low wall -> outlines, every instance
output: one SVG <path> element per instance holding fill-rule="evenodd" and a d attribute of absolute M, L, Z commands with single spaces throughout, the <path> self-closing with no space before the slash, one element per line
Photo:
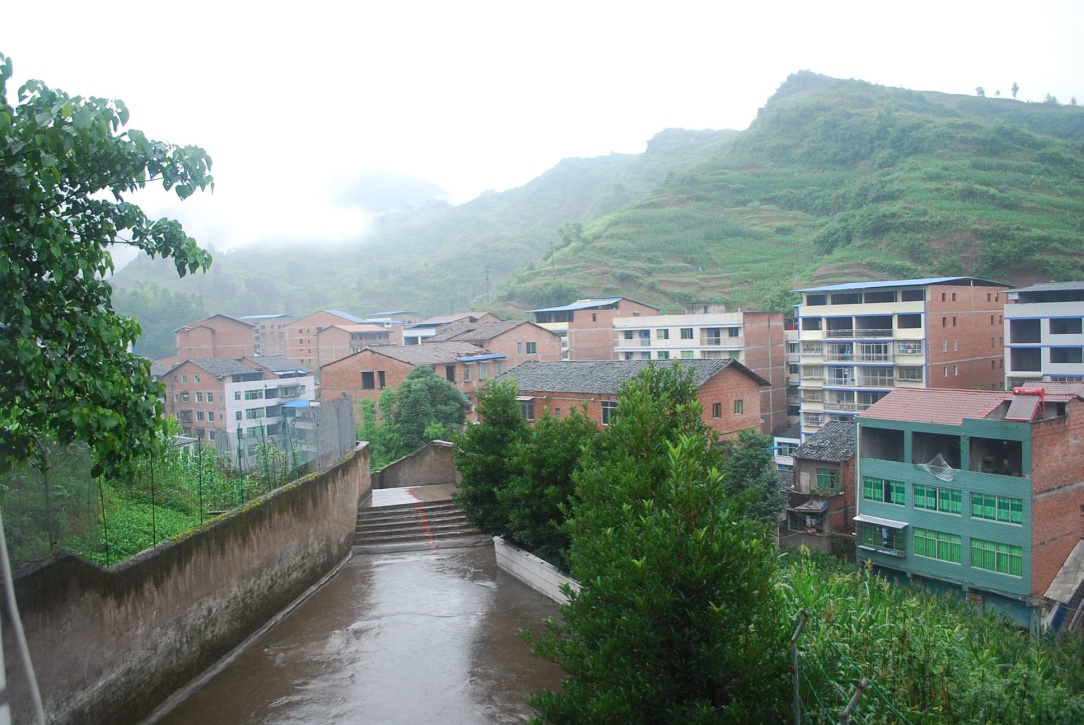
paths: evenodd
<path fill-rule="evenodd" d="M 327 471 L 309 476 L 254 500 L 229 517 L 209 522 L 180 539 L 164 543 L 108 570 L 70 554 L 20 574 L 15 581 L 17 598 L 48 720 L 57 723 L 135 722 L 151 712 L 163 700 L 222 657 L 351 554 L 359 498 L 370 492 L 368 447 L 363 443 Z M 6 622 L 3 631 L 14 722 L 33 721 L 25 674 L 20 669 Z"/>
<path fill-rule="evenodd" d="M 378 489 L 458 483 L 460 476 L 454 464 L 454 447 L 452 443 L 444 441 L 432 441 L 421 449 L 390 464 L 381 470 L 373 474 L 373 488 Z"/>
<path fill-rule="evenodd" d="M 565 604 L 568 600 L 560 588 L 562 584 L 567 584 L 574 590 L 578 590 L 579 586 L 577 582 L 561 572 L 551 564 L 523 550 L 499 537 L 494 537 L 494 549 L 498 567 L 559 604 Z"/>

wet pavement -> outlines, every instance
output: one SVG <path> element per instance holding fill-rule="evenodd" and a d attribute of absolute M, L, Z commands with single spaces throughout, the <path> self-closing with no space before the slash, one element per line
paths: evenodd
<path fill-rule="evenodd" d="M 158 722 L 170 724 L 299 723 L 518 723 L 532 714 L 524 699 L 530 693 L 559 686 L 560 672 L 555 665 L 531 657 L 526 643 L 516 634 L 520 628 L 541 629 L 543 619 L 556 613 L 555 604 L 496 568 L 492 546 L 355 556 L 331 580 Z"/>

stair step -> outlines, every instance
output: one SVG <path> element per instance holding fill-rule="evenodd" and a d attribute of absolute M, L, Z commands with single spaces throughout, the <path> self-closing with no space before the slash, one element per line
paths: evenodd
<path fill-rule="evenodd" d="M 399 504 L 375 507 L 368 506 L 360 507 L 356 519 L 354 545 L 376 550 L 383 546 L 400 546 L 418 548 L 435 546 L 439 542 L 459 541 L 470 542 L 488 538 L 470 524 L 461 508 L 451 500 Z"/>

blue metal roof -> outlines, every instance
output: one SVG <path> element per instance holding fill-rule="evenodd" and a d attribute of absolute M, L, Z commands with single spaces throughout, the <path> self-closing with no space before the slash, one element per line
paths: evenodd
<path fill-rule="evenodd" d="M 978 283 L 978 286 L 994 286 L 1011 287 L 1008 284 L 970 277 L 962 276 L 960 277 L 947 277 L 881 281 L 856 282 L 810 288 L 798 289 L 797 292 L 824 292 L 899 287 L 914 287 L 955 282 L 964 282 L 969 281 Z"/>
<path fill-rule="evenodd" d="M 365 320 L 349 313 L 333 309 L 325 309 L 324 311 L 351 321 L 358 324 L 365 322 Z"/>
<path fill-rule="evenodd" d="M 492 354 L 486 354 L 459 358 L 461 362 L 466 362 L 483 361 L 497 359 L 506 359 L 508 355 L 502 354 Z"/>
<path fill-rule="evenodd" d="M 311 401 L 303 399 L 298 399 L 282 404 L 281 407 L 286 408 L 306 408 L 310 407 Z"/>
<path fill-rule="evenodd" d="M 546 308 L 531 310 L 532 312 L 570 311 L 605 306 L 620 301 L 623 297 L 613 297 L 609 298 L 600 298 L 581 300 L 568 305 L 556 307 Z"/>

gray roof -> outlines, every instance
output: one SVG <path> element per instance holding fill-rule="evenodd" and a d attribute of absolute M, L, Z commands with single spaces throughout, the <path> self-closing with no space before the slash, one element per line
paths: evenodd
<path fill-rule="evenodd" d="M 262 366 L 274 373 L 278 373 L 302 371 L 307 373 L 311 373 L 312 369 L 294 360 L 281 356 L 251 356 L 246 358 L 250 361 Z"/>
<path fill-rule="evenodd" d="M 801 436 L 801 423 L 792 423 L 779 426 L 774 430 L 772 434 L 774 437 L 781 438 L 796 439 L 800 440 Z"/>
<path fill-rule="evenodd" d="M 700 387 L 727 368 L 733 368 L 751 377 L 760 385 L 770 385 L 767 381 L 738 362 L 732 359 L 697 359 L 693 360 L 673 360 L 669 362 L 635 361 L 583 361 L 529 362 L 516 366 L 497 379 L 515 381 L 519 391 L 617 395 L 624 383 L 633 378 L 645 367 L 652 364 L 659 366 L 675 364 L 692 370 L 695 384 Z"/>
<path fill-rule="evenodd" d="M 419 345 L 366 347 L 365 350 L 413 365 L 426 364 L 442 364 L 453 363 L 463 356 L 478 355 L 481 351 L 477 346 L 466 342 L 449 342 L 427 343 Z"/>
<path fill-rule="evenodd" d="M 842 291 L 883 288 L 924 286 L 938 284 L 961 283 L 973 283 L 979 286 L 992 286 L 1011 287 L 1008 284 L 971 277 L 961 276 L 963 277 L 948 277 L 879 281 L 855 282 L 795 290 L 799 292 L 819 292 Z"/>
<path fill-rule="evenodd" d="M 435 342 L 456 341 L 479 342 L 491 340 L 496 337 L 525 324 L 530 325 L 541 332 L 551 335 L 555 334 L 531 323 L 520 320 L 511 320 L 507 321 L 483 323 L 457 323 L 446 325 L 436 334 L 425 339 L 424 344 L 431 344 Z"/>
<path fill-rule="evenodd" d="M 1070 282 L 1040 283 L 1010 291 L 1015 292 L 1022 292 L 1027 293 L 1053 291 L 1067 291 L 1084 290 L 1084 281 L 1074 281 Z"/>
<path fill-rule="evenodd" d="M 789 490 L 794 488 L 793 479 L 793 470 L 778 470 L 777 472 L 779 477 L 780 485 L 784 491 Z"/>
<path fill-rule="evenodd" d="M 356 324 L 359 324 L 365 322 L 365 320 L 349 313 L 333 309 L 325 309 L 323 311 L 337 316 L 350 321 Z"/>
<path fill-rule="evenodd" d="M 841 463 L 854 457 L 856 446 L 856 427 L 853 421 L 836 420 L 827 423 L 791 454 L 796 459 L 835 462 Z"/>
<path fill-rule="evenodd" d="M 157 378 L 160 378 L 167 374 L 171 368 L 157 361 L 151 361 L 151 375 Z"/>
<path fill-rule="evenodd" d="M 192 359 L 187 361 L 196 365 L 219 378 L 235 375 L 259 373 L 262 372 L 252 368 L 242 363 L 238 360 L 227 358 L 207 358 L 205 359 Z M 184 363 L 186 361 L 182 361 L 179 365 Z"/>

